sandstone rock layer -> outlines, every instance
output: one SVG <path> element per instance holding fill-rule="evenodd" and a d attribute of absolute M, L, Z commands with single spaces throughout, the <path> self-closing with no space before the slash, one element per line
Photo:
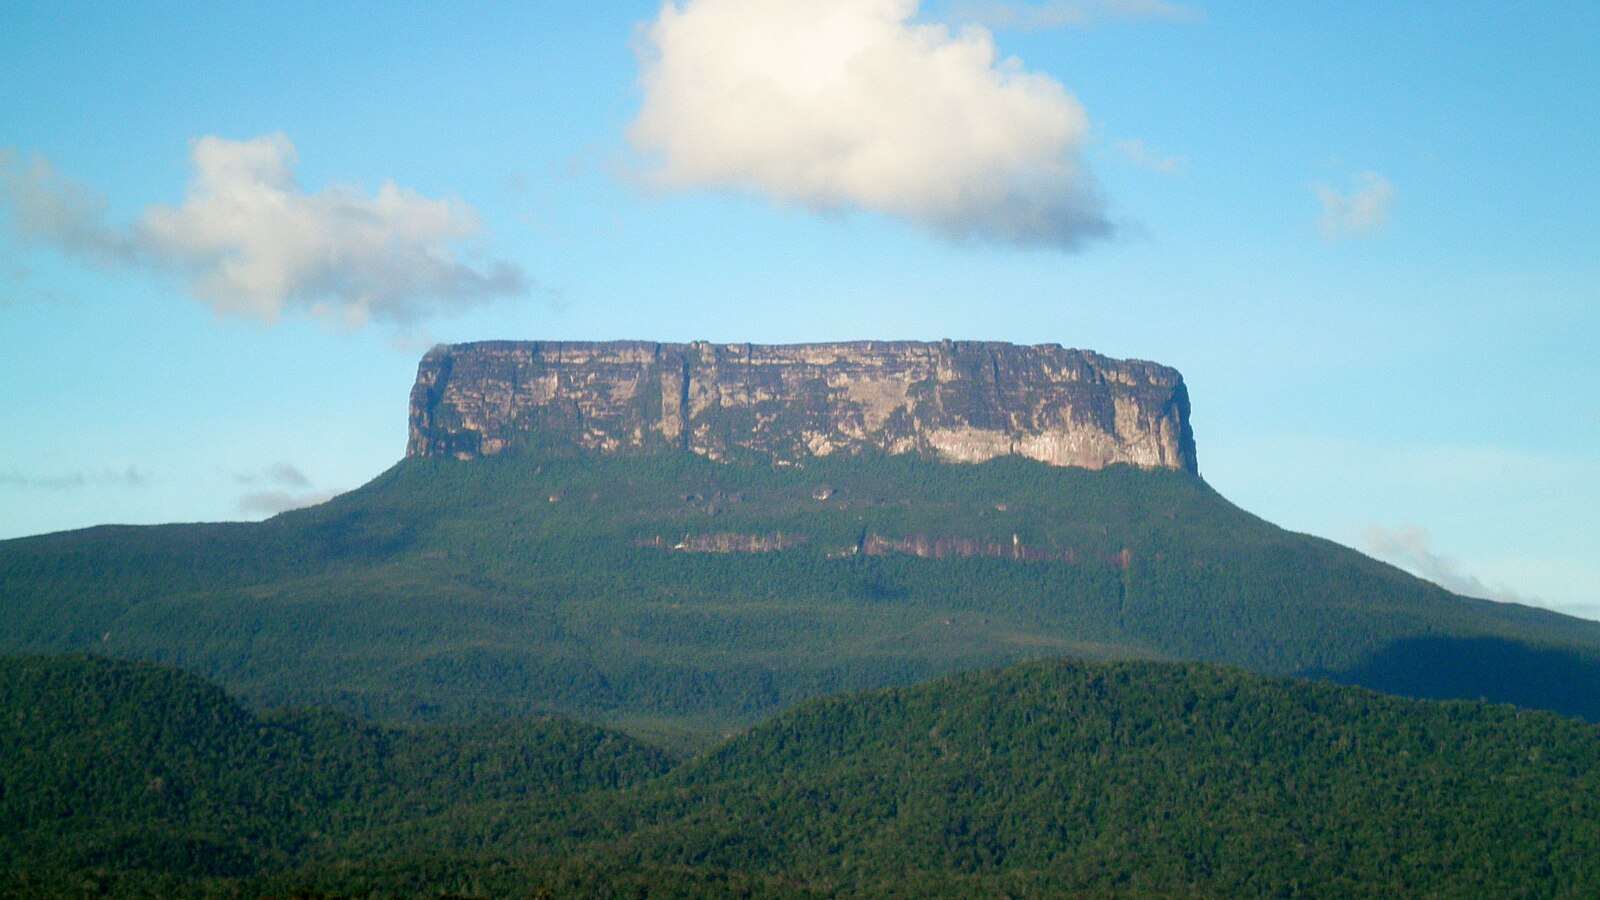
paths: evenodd
<path fill-rule="evenodd" d="M 994 342 L 870 342 L 783 345 L 620 342 L 486 342 L 437 346 L 422 359 L 411 399 L 408 456 L 478 457 L 521 446 L 562 447 L 607 453 L 678 449 L 717 459 L 755 453 L 785 464 L 834 453 L 914 453 L 952 462 L 977 462 L 1014 454 L 1056 465 L 1098 468 L 1118 463 L 1197 472 L 1187 392 L 1178 371 L 1149 362 L 1113 359 L 1056 345 L 1021 346 Z"/>

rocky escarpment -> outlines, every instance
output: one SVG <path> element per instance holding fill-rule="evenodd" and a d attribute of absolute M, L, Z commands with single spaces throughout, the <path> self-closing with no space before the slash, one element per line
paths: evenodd
<path fill-rule="evenodd" d="M 783 345 L 617 342 L 490 342 L 439 346 L 423 357 L 411 398 L 409 456 L 477 457 L 520 446 L 575 447 L 599 453 L 678 448 L 716 459 L 748 453 L 763 454 L 780 463 L 842 452 L 916 453 L 952 462 L 977 462 L 1014 454 L 1056 465 L 1098 468 L 1117 463 L 1197 472 L 1186 387 L 1176 370 L 1148 362 L 1116 360 L 1055 345 L 1021 346 L 999 342 L 938 342 L 861 342 Z"/>

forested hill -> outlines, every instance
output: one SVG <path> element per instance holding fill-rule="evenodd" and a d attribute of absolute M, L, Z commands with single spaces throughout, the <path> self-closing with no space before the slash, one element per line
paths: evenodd
<path fill-rule="evenodd" d="M 1271 674 L 1316 674 L 1414 696 L 1487 698 L 1600 719 L 1600 625 L 1537 610 L 1462 598 L 1330 542 L 1283 531 L 1234 507 L 1193 474 L 1117 466 L 1094 472 L 1008 457 L 970 466 L 874 455 L 809 459 L 804 466 L 710 461 L 688 454 L 598 456 L 550 451 L 468 460 L 412 458 L 335 501 L 254 524 L 102 528 L 0 542 L 0 654 L 83 652 L 177 664 L 212 679 L 253 706 L 321 705 L 373 719 L 418 722 L 561 713 L 696 747 L 808 697 L 1045 657 L 1202 659 Z"/>
<path fill-rule="evenodd" d="M 758 727 L 672 775 L 640 818 L 651 823 L 617 842 L 628 859 L 706 864 L 789 874 L 815 886 L 864 896 L 1140 895 L 1169 896 L 1593 896 L 1600 884 L 1600 728 L 1546 714 L 1478 703 L 1409 701 L 1325 683 L 1263 678 L 1230 668 L 1146 663 L 1103 665 L 1051 662 L 952 677 L 925 685 L 815 701 Z"/>
<path fill-rule="evenodd" d="M 251 714 L 211 684 L 169 667 L 71 656 L 0 659 L 0 868 L 16 880 L 0 883 L 0 895 L 10 896 L 32 884 L 60 886 L 61 873 L 108 876 L 117 872 L 146 872 L 133 882 L 149 887 L 170 879 L 240 878 L 279 870 L 339 848 L 359 833 L 474 804 L 522 801 L 538 806 L 568 802 L 582 791 L 623 787 L 663 772 L 668 762 L 660 752 L 622 735 L 566 720 L 521 720 L 419 729 L 388 729 L 363 724 L 344 716 L 314 710 Z"/>
<path fill-rule="evenodd" d="M 199 680 L 165 668 L 73 657 L 0 661 L 0 889 L 7 896 L 934 896 L 1596 896 L 1600 879 L 1600 728 L 1550 714 L 1470 702 L 1409 701 L 1351 688 L 1197 665 L 1041 663 L 808 702 L 677 768 L 621 736 L 560 721 L 398 732 L 319 712 L 251 715 Z"/>

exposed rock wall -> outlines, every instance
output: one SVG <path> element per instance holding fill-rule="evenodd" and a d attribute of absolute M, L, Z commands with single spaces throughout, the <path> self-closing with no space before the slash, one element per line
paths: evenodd
<path fill-rule="evenodd" d="M 977 462 L 1012 453 L 1056 465 L 1096 468 L 1118 463 L 1197 471 L 1187 392 L 1176 370 L 1148 362 L 1116 360 L 1055 345 L 1023 346 L 1002 343 L 948 342 L 863 342 L 783 345 L 617 342 L 490 342 L 439 346 L 423 357 L 411 398 L 409 456 L 476 457 L 524 444 L 570 446 L 601 452 L 679 448 L 715 459 L 751 451 L 785 461 L 871 448 L 892 454 L 917 453 L 952 462 Z"/>

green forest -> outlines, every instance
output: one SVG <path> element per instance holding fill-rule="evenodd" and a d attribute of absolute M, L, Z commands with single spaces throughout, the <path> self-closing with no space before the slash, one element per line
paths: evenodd
<path fill-rule="evenodd" d="M 714 463 L 689 454 L 597 456 L 529 451 L 476 460 L 407 459 L 356 492 L 260 523 L 99 528 L 0 542 L 0 654 L 85 653 L 177 665 L 217 683 L 254 710 L 293 705 L 335 709 L 366 720 L 418 724 L 557 714 L 607 724 L 686 753 L 807 699 L 852 689 L 913 683 L 942 674 L 1058 657 L 1222 662 L 1267 674 L 1320 677 L 1418 697 L 1498 700 L 1600 720 L 1600 625 L 1528 608 L 1460 597 L 1333 543 L 1280 529 L 1232 506 L 1195 475 L 1171 471 L 1065 469 L 1010 457 L 961 467 L 907 457 L 818 458 L 787 466 L 754 460 Z"/>
<path fill-rule="evenodd" d="M 21 897 L 788 896 L 1595 896 L 1600 876 L 1600 727 L 1553 714 L 1479 702 L 1407 700 L 1326 682 L 1258 676 L 1236 668 L 1196 664 L 1045 661 L 806 701 L 686 761 L 613 731 L 556 718 L 381 728 L 337 713 L 300 709 L 253 713 L 209 683 L 171 667 L 74 655 L 0 659 L 0 895 Z"/>
<path fill-rule="evenodd" d="M 887 456 L 714 463 L 688 454 L 596 456 L 533 450 L 474 461 L 410 459 L 333 502 L 252 523 L 97 528 L 0 542 L 0 896 L 226 897 L 773 896 L 1595 896 L 1600 854 L 1600 624 L 1452 594 L 1341 546 L 1277 528 L 1232 506 L 1195 475 L 1171 471 L 1062 469 L 1013 458 L 960 466 Z"/>

